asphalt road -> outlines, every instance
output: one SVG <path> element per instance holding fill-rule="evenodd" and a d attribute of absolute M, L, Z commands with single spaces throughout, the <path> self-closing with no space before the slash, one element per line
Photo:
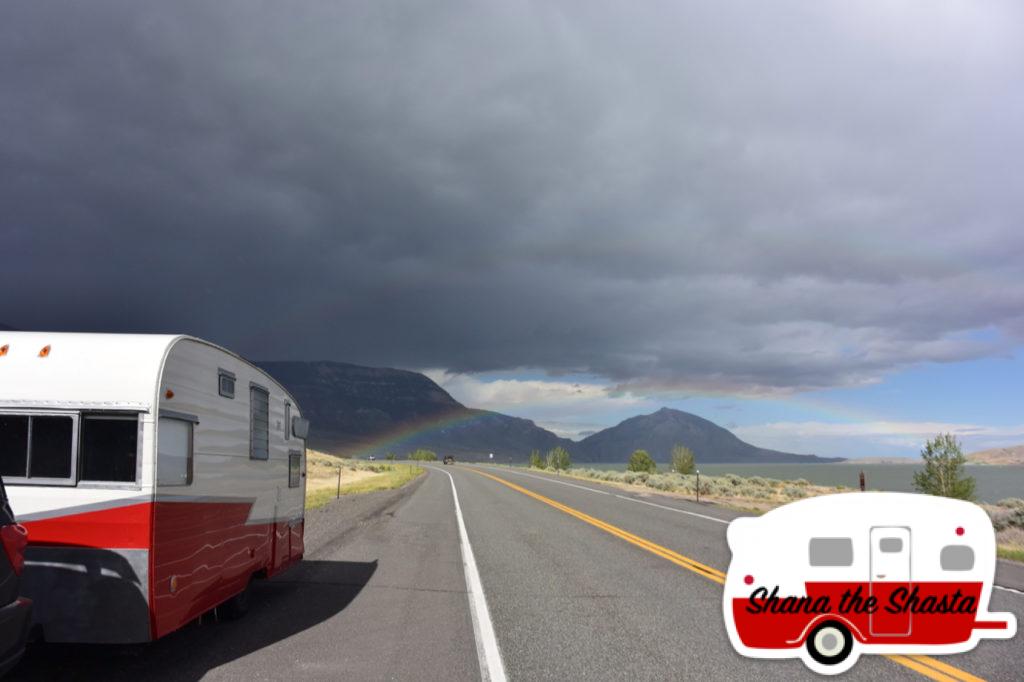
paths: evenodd
<path fill-rule="evenodd" d="M 496 645 L 501 668 L 510 680 L 628 679 L 812 679 L 800 661 L 754 661 L 738 656 L 729 645 L 721 619 L 721 585 L 592 522 L 598 521 L 724 572 L 729 561 L 724 522 L 737 515 L 725 509 L 656 495 L 638 496 L 609 487 L 514 469 L 462 466 L 434 467 L 406 489 L 345 498 L 307 516 L 307 561 L 279 578 L 257 585 L 251 612 L 241 621 L 197 624 L 150 645 L 126 647 L 34 645 L 11 677 L 18 679 L 230 679 L 476 680 L 487 667 L 487 640 Z M 983 642 L 971 653 L 940 658 L 950 666 L 946 679 L 1020 680 L 1024 656 L 1021 634 L 1013 641 Z M 863 656 L 846 679 L 925 679 L 919 672 L 882 657 Z M 1024 625 L 1024 594 L 996 589 L 990 609 L 1015 612 Z M 477 571 L 464 570 L 453 483 Z M 486 597 L 475 604 L 467 589 L 475 574 Z M 1006 582 L 1019 579 L 1012 566 L 999 569 Z M 516 490 L 484 474 L 513 483 Z"/>

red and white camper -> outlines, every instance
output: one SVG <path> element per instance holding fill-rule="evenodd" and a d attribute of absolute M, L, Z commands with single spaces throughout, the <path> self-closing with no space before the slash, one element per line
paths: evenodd
<path fill-rule="evenodd" d="M 732 556 L 724 591 L 723 608 L 727 632 L 736 651 L 753 658 L 801 658 L 813 671 L 834 675 L 850 668 L 861 654 L 946 654 L 971 650 L 982 638 L 1011 638 L 1017 630 L 1013 613 L 988 613 L 996 559 L 994 531 L 986 512 L 972 503 L 940 497 L 899 493 L 854 493 L 818 497 L 787 504 L 760 517 L 735 519 L 726 532 Z"/>
<path fill-rule="evenodd" d="M 222 347 L 188 336 L 0 332 L 0 470 L 18 520 L 29 530 L 23 591 L 35 601 L 35 622 L 47 642 L 142 642 L 160 638 L 219 605 L 232 614 L 244 612 L 251 580 L 280 572 L 303 557 L 306 423 L 294 398 L 265 372 Z"/>

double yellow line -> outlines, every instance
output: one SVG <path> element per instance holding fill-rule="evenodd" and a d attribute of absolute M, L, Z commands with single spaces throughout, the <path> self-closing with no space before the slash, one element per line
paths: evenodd
<path fill-rule="evenodd" d="M 699 562 L 568 506 L 499 477 L 472 467 L 474 472 L 550 506 L 690 571 L 719 584 L 724 585 L 726 574 L 719 570 Z M 940 682 L 986 682 L 980 678 L 936 659 L 920 655 L 910 656 L 888 655 L 887 658 L 933 680 Z"/>

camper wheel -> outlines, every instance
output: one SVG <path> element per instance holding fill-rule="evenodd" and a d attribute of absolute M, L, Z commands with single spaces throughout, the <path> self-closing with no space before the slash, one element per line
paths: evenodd
<path fill-rule="evenodd" d="M 811 657 L 817 662 L 826 666 L 839 664 L 847 659 L 852 651 L 854 642 L 849 629 L 844 625 L 836 621 L 826 621 L 814 628 L 806 640 L 806 646 Z"/>
<path fill-rule="evenodd" d="M 229 620 L 236 620 L 242 617 L 248 612 L 250 603 L 252 579 L 250 579 L 244 590 L 233 597 L 224 602 L 218 609 L 219 614 Z"/>

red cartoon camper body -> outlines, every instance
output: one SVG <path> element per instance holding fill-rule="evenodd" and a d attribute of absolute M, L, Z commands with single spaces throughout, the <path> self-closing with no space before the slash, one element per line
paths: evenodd
<path fill-rule="evenodd" d="M 756 658 L 801 658 L 814 670 L 831 675 L 851 668 L 861 653 L 954 653 L 972 649 L 981 638 L 1010 638 L 1017 632 L 1013 614 L 991 614 L 987 611 L 995 567 L 995 540 L 990 520 L 981 508 L 967 502 L 927 496 L 896 493 L 855 493 L 814 498 L 793 503 L 756 518 L 740 518 L 730 524 L 727 537 L 733 556 L 725 586 L 723 609 L 729 637 L 739 653 Z"/>

